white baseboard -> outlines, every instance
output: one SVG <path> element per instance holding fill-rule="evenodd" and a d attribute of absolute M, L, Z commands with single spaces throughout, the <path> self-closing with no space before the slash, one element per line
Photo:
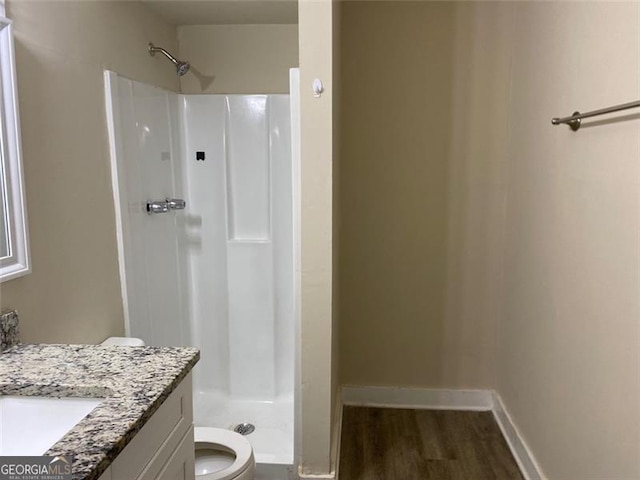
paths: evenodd
<path fill-rule="evenodd" d="M 343 405 L 399 408 L 486 411 L 492 410 L 493 404 L 492 392 L 488 390 L 425 389 L 421 388 L 349 386 L 342 386 Z"/>
<path fill-rule="evenodd" d="M 298 474 L 298 478 L 301 480 L 308 479 L 321 480 L 319 479 L 326 480 L 334 480 L 337 478 L 335 474 L 335 472 L 333 472 L 326 474 L 307 474 L 301 473 L 299 470 Z"/>
<path fill-rule="evenodd" d="M 419 388 L 354 386 L 342 386 L 342 405 L 396 408 L 428 409 L 479 411 L 492 411 L 498 425 L 522 473 L 526 480 L 547 480 L 534 456 L 516 427 L 498 394 L 492 390 L 425 389 Z M 304 477 L 299 478 L 332 478 L 330 477 Z"/>
<path fill-rule="evenodd" d="M 526 480 L 545 480 L 546 478 L 531 451 L 524 440 L 504 405 L 500 396 L 494 390 L 493 395 L 493 414 L 512 453 L 522 473 Z"/>

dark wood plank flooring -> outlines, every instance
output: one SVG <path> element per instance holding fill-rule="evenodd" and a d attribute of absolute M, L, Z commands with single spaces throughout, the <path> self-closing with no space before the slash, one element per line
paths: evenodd
<path fill-rule="evenodd" d="M 344 406 L 339 475 L 340 480 L 419 480 L 426 479 L 449 480 L 524 480 L 491 412 L 479 412 L 374 408 Z"/>

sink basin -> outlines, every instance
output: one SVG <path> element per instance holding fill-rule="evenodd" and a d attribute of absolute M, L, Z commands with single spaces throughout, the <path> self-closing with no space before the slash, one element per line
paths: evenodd
<path fill-rule="evenodd" d="M 0 396 L 0 456 L 13 455 L 19 455 L 26 456 L 43 454 L 105 399 L 99 398 L 84 398 L 66 397 L 62 398 L 17 396 Z"/>

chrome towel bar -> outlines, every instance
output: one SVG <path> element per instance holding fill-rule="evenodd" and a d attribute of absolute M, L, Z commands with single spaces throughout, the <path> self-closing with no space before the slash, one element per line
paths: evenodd
<path fill-rule="evenodd" d="M 583 118 L 587 118 L 620 111 L 640 107 L 640 100 L 619 105 L 601 109 L 585 113 L 575 112 L 571 116 L 560 118 L 553 118 L 551 123 L 554 125 L 566 124 L 574 131 L 578 131 L 581 125 L 581 121 Z"/>

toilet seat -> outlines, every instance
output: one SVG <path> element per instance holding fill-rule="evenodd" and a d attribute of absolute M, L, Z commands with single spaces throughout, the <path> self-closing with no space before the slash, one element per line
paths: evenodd
<path fill-rule="evenodd" d="M 235 455 L 235 461 L 227 467 L 219 471 L 208 474 L 196 476 L 197 480 L 230 480 L 235 479 L 254 464 L 254 459 L 252 447 L 248 440 L 238 433 L 228 430 L 218 428 L 202 427 L 196 427 L 194 430 L 194 441 L 198 450 L 198 444 L 205 444 L 204 448 L 211 448 L 216 449 L 216 447 L 223 451 L 232 451 Z"/>

